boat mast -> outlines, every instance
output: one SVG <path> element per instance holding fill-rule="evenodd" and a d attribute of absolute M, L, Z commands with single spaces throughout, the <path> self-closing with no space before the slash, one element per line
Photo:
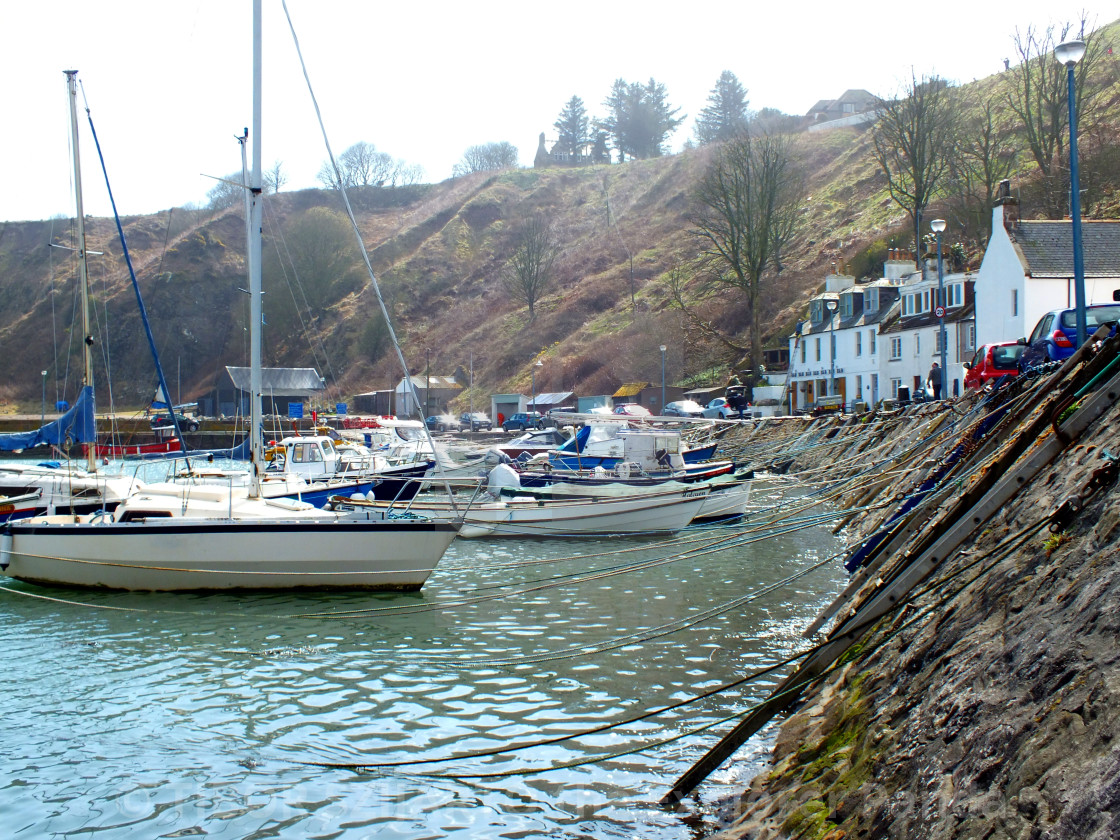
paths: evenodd
<path fill-rule="evenodd" d="M 252 477 L 251 496 L 258 495 L 263 456 L 261 435 L 263 426 L 262 407 L 262 352 L 261 327 L 263 314 L 262 299 L 261 242 L 263 220 L 261 179 L 262 67 L 262 0 L 253 0 L 253 104 L 252 127 L 252 168 L 249 185 L 249 232 L 248 255 L 250 301 L 250 375 L 251 405 L 250 420 Z"/>
<path fill-rule="evenodd" d="M 90 328 L 87 260 L 80 164 L 77 112 L 77 93 L 76 70 L 63 71 L 66 76 L 70 105 L 71 140 L 76 204 L 78 272 L 81 298 L 84 374 L 83 386 L 93 386 L 93 338 Z M 96 470 L 96 446 L 91 442 L 87 447 L 87 466 L 90 471 Z M 94 404 L 94 415 L 97 410 Z"/>

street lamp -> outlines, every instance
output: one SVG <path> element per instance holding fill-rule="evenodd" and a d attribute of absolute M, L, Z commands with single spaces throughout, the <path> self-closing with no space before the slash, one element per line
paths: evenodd
<path fill-rule="evenodd" d="M 42 393 L 41 416 L 41 425 L 45 425 L 45 412 L 46 390 L 46 380 L 48 372 L 47 370 L 41 370 L 42 382 Z"/>
<path fill-rule="evenodd" d="M 939 318 L 940 346 L 941 387 L 939 392 L 943 399 L 948 397 L 947 383 L 946 351 L 947 338 L 944 319 L 947 301 L 944 290 L 942 247 L 942 241 L 941 236 L 947 226 L 944 219 L 933 219 L 930 224 L 931 230 L 936 234 L 938 287 L 937 304 L 935 308 L 935 313 Z"/>
<path fill-rule="evenodd" d="M 665 378 L 666 345 L 662 344 L 659 349 L 661 354 L 661 412 L 663 415 L 666 401 L 666 376 Z"/>
<path fill-rule="evenodd" d="M 829 313 L 830 333 L 830 346 L 831 368 L 830 380 L 826 389 L 826 396 L 832 395 L 835 388 L 835 351 L 836 347 L 834 333 L 834 314 L 838 308 L 838 300 L 825 300 L 825 305 Z"/>
<path fill-rule="evenodd" d="M 1072 228 L 1077 341 L 1079 348 L 1087 339 L 1087 325 L 1082 240 L 1077 142 L 1075 85 L 1075 66 L 1085 54 L 1086 44 L 1080 40 L 1071 40 L 1058 45 L 1054 51 L 1056 59 L 1067 67 L 1068 92 L 1070 179 L 1070 205 Z"/>
<path fill-rule="evenodd" d="M 536 412 L 536 406 L 535 401 L 536 397 L 535 378 L 535 373 L 536 369 L 543 366 L 543 362 L 539 359 L 531 366 L 532 388 L 532 400 L 531 411 Z"/>

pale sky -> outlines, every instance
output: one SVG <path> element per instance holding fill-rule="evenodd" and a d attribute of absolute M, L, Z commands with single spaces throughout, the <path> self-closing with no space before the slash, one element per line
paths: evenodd
<path fill-rule="evenodd" d="M 540 131 L 555 139 L 553 124 L 572 95 L 581 96 L 591 116 L 601 116 L 612 81 L 660 81 L 687 120 L 670 141 L 679 150 L 722 71 L 730 69 L 747 89 L 752 110 L 770 106 L 795 115 L 852 87 L 883 95 L 898 91 L 911 70 L 964 83 L 1002 70 L 1016 29 L 1075 20 L 1083 8 L 1102 27 L 1120 14 L 1101 0 L 945 1 L 938 3 L 701 0 L 678 2 L 551 4 L 507 0 L 380 2 L 369 0 L 289 0 L 288 4 L 335 155 L 359 140 L 424 169 L 426 182 L 444 181 L 470 145 L 506 140 L 518 148 L 522 165 L 531 166 Z M 56 0 L 49 2 L 0 1 L 0 220 L 30 220 L 73 215 L 64 70 L 78 69 L 121 213 L 146 214 L 205 200 L 217 177 L 240 170 L 237 134 L 251 123 L 251 5 L 249 0 Z M 264 0 L 264 167 L 281 160 L 289 189 L 317 186 L 316 175 L 327 156 L 279 0 Z M 110 206 L 83 112 L 81 146 L 86 213 L 108 216 Z"/>

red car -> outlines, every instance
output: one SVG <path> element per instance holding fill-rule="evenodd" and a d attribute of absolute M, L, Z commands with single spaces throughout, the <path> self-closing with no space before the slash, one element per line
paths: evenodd
<path fill-rule="evenodd" d="M 990 381 L 999 377 L 1018 374 L 1018 362 L 1025 349 L 1024 345 L 1017 342 L 1003 342 L 991 344 L 981 345 L 972 360 L 964 364 L 965 369 L 964 388 L 982 388 Z"/>

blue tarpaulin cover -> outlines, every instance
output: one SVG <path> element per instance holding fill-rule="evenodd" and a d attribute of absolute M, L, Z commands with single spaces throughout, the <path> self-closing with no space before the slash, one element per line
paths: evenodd
<path fill-rule="evenodd" d="M 59 418 L 35 430 L 24 432 L 0 433 L 0 451 L 16 451 L 43 445 L 65 446 L 74 443 L 92 443 L 96 441 L 95 408 L 94 392 L 92 386 L 85 386 L 73 406 Z"/>

